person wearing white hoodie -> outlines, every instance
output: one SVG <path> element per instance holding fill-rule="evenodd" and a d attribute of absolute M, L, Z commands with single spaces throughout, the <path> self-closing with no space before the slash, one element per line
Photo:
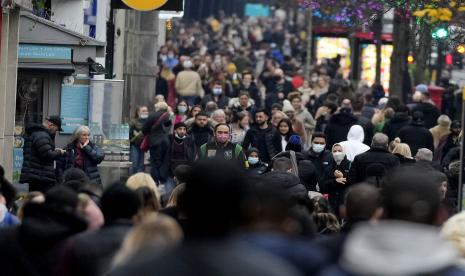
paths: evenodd
<path fill-rule="evenodd" d="M 363 143 L 364 139 L 364 132 L 363 128 L 359 125 L 355 125 L 350 128 L 350 129 L 347 136 L 347 141 L 344 141 L 339 143 L 342 147 L 349 161 L 352 162 L 356 156 L 369 150 L 371 148 Z"/>

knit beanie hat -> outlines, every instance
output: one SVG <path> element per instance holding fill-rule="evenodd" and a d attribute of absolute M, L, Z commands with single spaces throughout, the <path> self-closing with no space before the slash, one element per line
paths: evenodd
<path fill-rule="evenodd" d="M 286 101 L 283 101 L 283 110 L 282 110 L 284 113 L 289 112 L 295 112 L 295 110 L 291 104 L 288 100 L 284 100 Z"/>
<path fill-rule="evenodd" d="M 181 127 L 185 127 L 187 130 L 187 126 L 184 122 L 180 122 L 174 125 L 174 130 L 175 130 Z"/>

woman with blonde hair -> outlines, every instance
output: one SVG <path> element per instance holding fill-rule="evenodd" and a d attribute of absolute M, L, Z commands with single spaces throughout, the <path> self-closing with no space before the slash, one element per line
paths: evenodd
<path fill-rule="evenodd" d="M 150 213 L 157 212 L 161 209 L 160 198 L 160 194 L 157 187 L 156 183 L 153 178 L 149 174 L 143 173 L 137 173 L 129 178 L 126 183 L 126 186 L 137 193 L 140 198 L 142 202 L 141 215 L 144 216 Z"/>
<path fill-rule="evenodd" d="M 99 172 L 97 166 L 104 160 L 105 154 L 101 148 L 90 140 L 90 129 L 86 126 L 80 126 L 73 133 L 71 141 L 64 149 L 64 155 L 57 160 L 57 174 L 60 179 L 65 171 L 71 168 L 78 168 L 85 172 L 89 179 L 100 185 L 102 185 Z"/>
<path fill-rule="evenodd" d="M 443 224 L 440 235 L 444 239 L 450 242 L 452 246 L 456 249 L 460 256 L 459 255 L 458 265 L 463 268 L 465 268 L 465 212 L 460 212 L 450 218 Z"/>
<path fill-rule="evenodd" d="M 152 249 L 161 252 L 174 247 L 182 241 L 183 237 L 183 233 L 181 228 L 175 220 L 167 216 L 160 214 L 151 214 L 145 218 L 142 222 L 134 227 L 127 235 L 119 251 L 116 255 L 113 262 L 114 266 L 119 266 L 124 264 L 132 258 L 137 253 L 146 249 Z"/>
<path fill-rule="evenodd" d="M 392 152 L 392 154 L 396 155 L 399 159 L 401 164 L 409 164 L 414 163 L 416 162 L 414 158 L 412 156 L 411 151 L 409 145 L 405 143 L 401 143 L 401 139 L 397 138 L 392 142 L 391 143 L 390 147 L 391 146 L 393 147 Z"/>

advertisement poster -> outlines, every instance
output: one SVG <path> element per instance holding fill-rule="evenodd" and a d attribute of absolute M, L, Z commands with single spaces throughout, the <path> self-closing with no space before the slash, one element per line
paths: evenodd
<path fill-rule="evenodd" d="M 375 82 L 376 74 L 376 46 L 372 44 L 362 44 L 361 61 L 361 79 L 367 82 L 371 86 Z M 381 49 L 381 83 L 387 92 L 389 88 L 390 72 L 391 58 L 393 50 L 393 45 L 383 45 Z"/>
<path fill-rule="evenodd" d="M 13 159 L 13 183 L 15 184 L 19 184 L 19 181 L 22 167 L 23 163 L 23 153 L 24 139 L 21 135 L 23 131 L 23 127 L 19 125 L 16 125 L 15 128 L 14 138 Z"/>
<path fill-rule="evenodd" d="M 62 85 L 61 98 L 61 110 L 62 126 L 64 134 L 72 134 L 76 128 L 82 125 L 88 125 L 88 121 L 89 91 L 89 85 Z"/>
<path fill-rule="evenodd" d="M 351 68 L 351 53 L 350 42 L 348 38 L 321 37 L 316 37 L 316 55 L 318 64 L 320 64 L 326 59 L 330 59 L 335 58 L 338 54 L 341 55 L 341 66 L 344 78 L 346 78 L 349 76 Z"/>

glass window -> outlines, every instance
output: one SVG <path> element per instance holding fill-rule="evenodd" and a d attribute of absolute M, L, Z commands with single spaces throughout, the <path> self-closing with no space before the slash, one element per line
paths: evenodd
<path fill-rule="evenodd" d="M 45 76 L 22 74 L 18 74 L 17 96 L 16 103 L 16 122 L 23 126 L 30 123 L 37 123 L 42 122 L 43 118 L 43 112 L 44 80 Z"/>

